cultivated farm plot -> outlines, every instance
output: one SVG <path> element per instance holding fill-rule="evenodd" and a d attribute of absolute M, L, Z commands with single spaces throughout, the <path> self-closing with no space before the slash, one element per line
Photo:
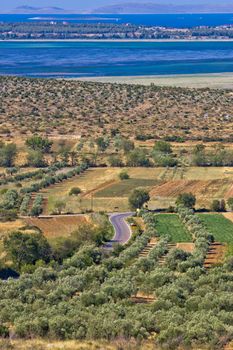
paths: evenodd
<path fill-rule="evenodd" d="M 156 217 L 157 221 L 156 228 L 160 236 L 164 236 L 167 235 L 171 236 L 171 242 L 175 243 L 188 242 L 192 243 L 192 239 L 191 235 L 186 229 L 179 218 L 178 215 L 174 214 L 158 214 Z"/>
<path fill-rule="evenodd" d="M 192 167 L 183 169 L 183 172 L 177 172 L 171 176 L 168 172 L 163 182 L 154 187 L 153 188 L 150 193 L 151 197 L 151 208 L 162 207 L 160 208 L 166 207 L 169 205 L 174 205 L 178 195 L 185 192 L 191 192 L 197 197 L 197 207 L 209 206 L 213 199 L 220 199 L 224 198 L 226 199 L 230 197 L 233 191 L 232 175 L 233 173 L 232 168 L 218 167 L 220 168 L 212 167 Z"/>
<path fill-rule="evenodd" d="M 110 181 L 114 181 L 118 179 L 118 175 L 122 169 L 116 168 L 91 168 L 86 171 L 82 174 L 74 177 L 74 178 L 67 180 L 43 190 L 42 194 L 47 200 L 47 206 L 44 210 L 44 214 L 48 214 L 54 211 L 54 204 L 58 201 L 64 201 L 66 204 L 66 212 L 77 213 L 81 212 L 86 209 L 91 209 L 92 203 L 92 193 L 94 194 L 95 190 L 101 186 L 108 185 Z M 69 191 L 74 187 L 79 187 L 82 192 L 82 196 L 69 196 Z"/>
<path fill-rule="evenodd" d="M 128 196 L 133 188 L 143 187 L 147 187 L 151 188 L 160 181 L 161 176 L 166 172 L 166 168 L 124 168 L 129 174 L 131 178 L 127 181 L 119 181 L 119 173 L 124 169 L 118 168 L 109 168 L 93 168 L 89 169 L 82 174 L 58 184 L 52 186 L 42 191 L 42 195 L 47 201 L 46 209 L 44 207 L 44 214 L 52 213 L 54 209 L 54 204 L 58 201 L 64 201 L 66 204 L 65 212 L 78 213 L 92 209 L 96 211 L 111 211 L 118 210 L 122 211 L 129 210 L 128 201 Z M 69 196 L 69 192 L 72 187 L 79 187 L 82 191 L 81 196 Z"/>
<path fill-rule="evenodd" d="M 158 180 L 148 179 L 135 179 L 131 178 L 131 179 L 120 181 L 119 182 L 114 184 L 99 191 L 95 194 L 95 197 L 99 198 L 118 197 L 128 197 L 133 189 L 142 187 L 145 188 L 149 188 L 153 186 L 157 183 L 158 183 Z"/>
<path fill-rule="evenodd" d="M 221 214 L 198 214 L 198 216 L 209 232 L 213 234 L 215 239 L 215 241 L 222 243 L 233 244 L 233 222 L 229 220 Z"/>
<path fill-rule="evenodd" d="M 119 181 L 119 173 L 124 169 L 107 167 L 109 168 L 92 168 L 83 173 L 83 174 L 62 182 L 42 191 L 42 194 L 45 198 L 47 203 L 44 209 L 44 214 L 54 213 L 54 204 L 58 201 L 63 201 L 67 204 L 64 212 L 75 213 L 80 213 L 92 209 L 96 211 L 125 211 L 129 210 L 128 201 L 128 197 L 133 189 L 140 187 L 149 188 L 151 198 L 149 205 L 149 209 L 164 208 L 175 204 L 176 199 L 179 194 L 185 192 L 191 192 L 197 196 L 197 207 L 209 206 L 213 199 L 227 199 L 231 194 L 233 186 L 232 179 L 233 172 L 232 168 L 223 167 L 219 168 L 215 167 L 165 168 L 144 168 L 140 167 L 132 168 L 124 168 L 128 173 L 131 179 Z M 81 196 L 69 196 L 69 192 L 72 187 L 80 187 L 82 191 Z"/>
<path fill-rule="evenodd" d="M 219 264 L 224 262 L 225 254 L 226 256 L 227 247 L 225 243 L 214 242 L 209 246 L 209 250 L 204 262 L 204 267 L 208 269 L 209 268 L 213 267 L 214 265 Z"/>

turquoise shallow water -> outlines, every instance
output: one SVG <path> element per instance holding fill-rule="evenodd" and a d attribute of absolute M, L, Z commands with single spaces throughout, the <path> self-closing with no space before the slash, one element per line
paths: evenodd
<path fill-rule="evenodd" d="M 15 75 L 37 77 L 78 77 L 101 76 L 126 76 L 149 75 L 186 74 L 233 72 L 233 42 L 0 42 L 0 75 Z"/>

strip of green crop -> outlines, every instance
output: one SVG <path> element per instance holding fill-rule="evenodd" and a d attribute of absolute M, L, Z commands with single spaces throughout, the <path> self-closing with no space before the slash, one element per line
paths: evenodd
<path fill-rule="evenodd" d="M 156 229 L 159 235 L 161 236 L 170 235 L 171 237 L 171 241 L 175 243 L 184 242 L 192 242 L 192 239 L 191 235 L 186 229 L 179 218 L 178 215 L 174 214 L 161 214 L 157 215 L 157 220 Z"/>
<path fill-rule="evenodd" d="M 233 244 L 233 223 L 222 215 L 223 214 L 198 214 L 198 216 L 208 231 L 213 234 L 216 241 L 223 243 Z"/>

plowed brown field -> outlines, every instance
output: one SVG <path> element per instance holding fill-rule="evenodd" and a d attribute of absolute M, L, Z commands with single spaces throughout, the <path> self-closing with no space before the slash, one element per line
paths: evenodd
<path fill-rule="evenodd" d="M 151 196 L 174 197 L 181 193 L 186 192 L 191 192 L 197 195 L 207 195 L 207 191 L 213 195 L 213 193 L 218 193 L 225 190 L 226 188 L 230 188 L 231 184 L 228 179 L 217 179 L 209 181 L 202 180 L 204 181 L 198 180 L 176 180 L 167 182 L 154 187 L 151 192 Z"/>
<path fill-rule="evenodd" d="M 223 262 L 227 247 L 226 245 L 218 242 L 214 242 L 216 243 L 211 244 L 209 250 L 209 251 L 204 262 L 204 266 L 205 268 L 209 268 L 216 264 L 221 263 Z"/>
<path fill-rule="evenodd" d="M 189 253 L 193 253 L 193 252 L 195 248 L 195 244 L 193 243 L 177 243 L 176 248 L 179 249 L 183 250 L 184 251 Z"/>
<path fill-rule="evenodd" d="M 214 199 L 229 198 L 231 193 L 230 191 L 232 187 L 232 181 L 228 178 L 223 179 L 205 180 L 174 180 L 165 182 L 156 186 L 151 190 L 150 194 L 152 199 L 156 197 L 166 198 L 170 197 L 171 198 L 176 198 L 180 194 L 186 192 L 190 192 L 194 194 L 197 198 L 199 204 L 209 204 Z"/>

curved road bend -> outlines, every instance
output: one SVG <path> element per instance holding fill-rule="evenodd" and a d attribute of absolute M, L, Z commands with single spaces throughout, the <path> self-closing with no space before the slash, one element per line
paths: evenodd
<path fill-rule="evenodd" d="M 123 245 L 127 243 L 131 237 L 132 233 L 132 231 L 129 225 L 125 220 L 126 219 L 132 216 L 133 215 L 132 211 L 127 213 L 118 213 L 110 215 L 109 219 L 114 228 L 115 233 L 113 239 L 106 244 L 105 247 L 108 248 L 112 248 L 113 244 L 116 243 L 121 244 Z"/>

